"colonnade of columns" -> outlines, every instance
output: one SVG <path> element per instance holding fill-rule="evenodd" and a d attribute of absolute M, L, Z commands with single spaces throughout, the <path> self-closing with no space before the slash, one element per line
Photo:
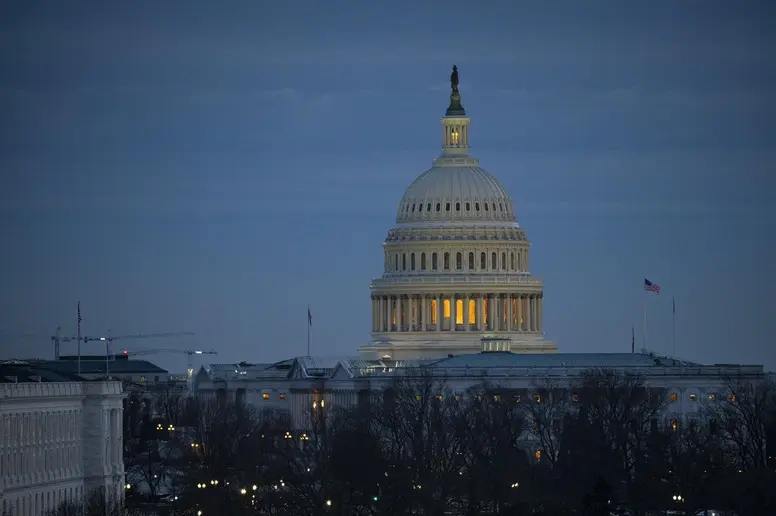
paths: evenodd
<path fill-rule="evenodd" d="M 372 296 L 372 332 L 487 331 L 518 331 L 537 332 L 542 330 L 542 307 L 543 297 L 541 293 L 521 294 L 434 294 L 386 295 L 376 294 Z"/>

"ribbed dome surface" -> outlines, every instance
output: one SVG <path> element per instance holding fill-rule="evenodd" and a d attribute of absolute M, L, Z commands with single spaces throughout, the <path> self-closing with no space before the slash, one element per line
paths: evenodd
<path fill-rule="evenodd" d="M 419 176 L 407 189 L 400 203 L 396 223 L 403 223 L 433 221 L 496 221 L 515 222 L 514 206 L 511 199 L 499 181 L 485 170 L 476 166 L 434 166 Z"/>

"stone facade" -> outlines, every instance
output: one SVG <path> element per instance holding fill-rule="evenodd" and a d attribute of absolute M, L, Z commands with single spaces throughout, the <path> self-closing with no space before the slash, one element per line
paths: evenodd
<path fill-rule="evenodd" d="M 122 434 L 123 412 L 122 404 L 123 396 L 121 383 L 114 381 L 91 382 L 11 383 L 0 384 L 0 510 L 15 516 L 39 516 L 66 500 L 81 501 L 85 495 L 96 489 L 105 489 L 108 496 L 123 496 L 124 479 Z"/>

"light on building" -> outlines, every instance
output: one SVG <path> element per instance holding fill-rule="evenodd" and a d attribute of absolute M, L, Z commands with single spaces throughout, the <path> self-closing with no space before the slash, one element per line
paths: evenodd
<path fill-rule="evenodd" d="M 245 488 L 242 488 L 240 491 L 240 492 L 242 495 L 246 495 L 247 491 Z"/>

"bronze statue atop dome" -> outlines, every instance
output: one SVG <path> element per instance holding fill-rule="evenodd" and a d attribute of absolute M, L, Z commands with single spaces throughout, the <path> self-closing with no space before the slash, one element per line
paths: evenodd
<path fill-rule="evenodd" d="M 453 70 L 450 78 L 452 91 L 456 93 L 458 93 L 459 78 L 458 73 L 457 66 L 453 64 Z"/>

